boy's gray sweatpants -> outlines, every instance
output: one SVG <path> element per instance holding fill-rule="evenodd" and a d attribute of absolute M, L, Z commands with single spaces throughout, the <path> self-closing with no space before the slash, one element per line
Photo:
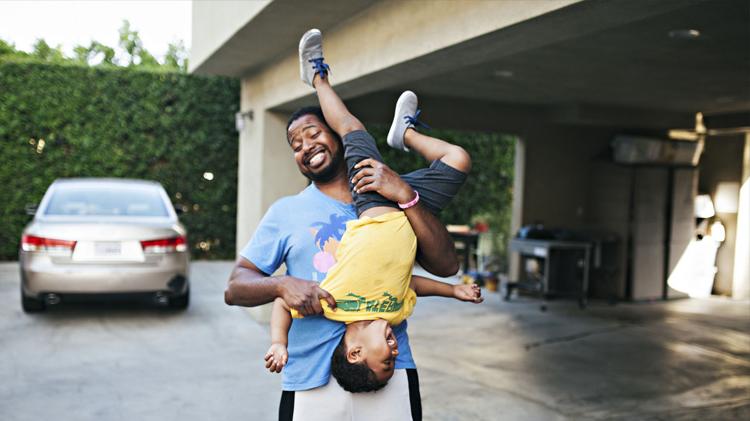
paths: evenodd
<path fill-rule="evenodd" d="M 422 168 L 415 171 L 400 175 L 420 196 L 420 201 L 431 213 L 436 214 L 445 207 L 456 194 L 468 175 L 450 166 L 439 160 L 435 160 L 428 168 Z M 383 159 L 378 150 L 374 139 L 367 131 L 359 130 L 346 134 L 342 140 L 345 149 L 344 153 L 349 179 L 350 189 L 353 189 L 352 179 L 359 169 L 354 170 L 354 166 L 363 159 L 372 158 L 383 163 Z M 359 215 L 367 209 L 378 206 L 387 206 L 399 209 L 397 204 L 386 199 L 376 192 L 367 192 L 358 194 L 352 190 L 352 196 Z"/>

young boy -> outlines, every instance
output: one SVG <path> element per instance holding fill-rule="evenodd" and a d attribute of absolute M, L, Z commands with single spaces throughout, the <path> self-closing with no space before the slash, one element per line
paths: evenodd
<path fill-rule="evenodd" d="M 404 200 L 394 203 L 375 192 L 371 176 L 382 159 L 372 137 L 364 130 L 364 126 L 350 113 L 328 83 L 329 66 L 323 62 L 321 32 L 314 29 L 307 32 L 300 41 L 301 79 L 316 89 L 325 122 L 342 140 L 352 195 L 360 219 L 349 222 L 336 252 L 337 261 L 320 285 L 336 299 L 335 311 L 322 300 L 325 318 L 347 323 L 346 331 L 332 358 L 332 374 L 343 388 L 350 392 L 374 391 L 384 386 L 393 374 L 398 345 L 390 325 L 398 325 L 412 313 L 417 296 L 437 295 L 477 303 L 483 300 L 477 285 L 453 285 L 411 275 L 417 249 L 416 237 L 404 212 L 420 202 L 433 213 L 439 212 L 457 192 L 471 166 L 469 155 L 460 147 L 418 133 L 414 128 L 418 124 L 417 95 L 407 90 L 397 101 L 394 119 L 388 135 L 388 145 L 406 151 L 413 149 L 433 163 L 429 167 L 401 176 L 414 190 L 405 194 Z M 272 344 L 265 357 L 267 367 L 273 372 L 280 372 L 287 361 L 287 334 L 293 317 L 300 317 L 296 311 L 290 309 L 279 297 L 274 304 L 271 322 Z M 288 127 L 288 139 L 295 153 L 302 153 L 303 138 L 315 139 L 326 129 L 314 124 L 296 124 L 291 120 Z M 305 159 L 312 168 L 326 158 L 323 153 L 313 149 Z"/>

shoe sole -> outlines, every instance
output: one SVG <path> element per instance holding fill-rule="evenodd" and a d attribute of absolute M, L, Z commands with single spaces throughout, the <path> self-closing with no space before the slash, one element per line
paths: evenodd
<path fill-rule="evenodd" d="M 387 139 L 389 140 L 388 145 L 395 149 L 402 150 L 408 152 L 409 150 L 406 146 L 403 138 L 406 130 L 408 129 L 408 127 L 404 128 L 403 132 L 400 136 L 401 140 L 400 145 L 393 145 L 391 141 L 392 137 L 391 138 L 390 133 L 395 132 L 397 128 L 400 124 L 404 124 L 401 120 L 404 116 L 399 116 L 398 111 L 404 107 L 404 103 L 412 96 L 416 99 L 418 105 L 418 99 L 415 93 L 407 90 L 402 93 L 397 101 L 396 106 L 394 112 L 394 116 L 392 124 Z"/>
<path fill-rule="evenodd" d="M 304 34 L 300 40 L 298 47 L 299 58 L 300 62 L 300 75 L 305 74 L 305 66 L 306 64 L 302 58 L 302 54 L 307 42 L 311 37 L 316 36 L 322 36 L 320 30 L 314 28 L 309 30 Z M 307 80 L 303 79 L 304 82 L 310 84 L 312 87 L 312 79 L 309 83 Z"/>

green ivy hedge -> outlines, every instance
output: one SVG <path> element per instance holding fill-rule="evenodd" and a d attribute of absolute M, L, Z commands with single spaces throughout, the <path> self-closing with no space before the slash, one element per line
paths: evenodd
<path fill-rule="evenodd" d="M 193 258 L 234 258 L 235 244 L 237 165 L 237 134 L 234 127 L 234 115 L 238 110 L 240 85 L 236 79 L 196 76 L 160 71 L 147 71 L 124 68 L 101 68 L 72 65 L 56 65 L 23 61 L 0 61 L 0 223 L 0 260 L 16 259 L 22 229 L 31 218 L 24 213 L 25 204 L 37 204 L 51 182 L 60 177 L 124 177 L 156 180 L 163 184 L 176 206 L 187 210 L 180 218 L 188 229 Z M 214 173 L 213 181 L 203 178 L 204 171 Z"/>
<path fill-rule="evenodd" d="M 472 225 L 477 222 L 487 223 L 492 232 L 492 242 L 495 259 L 491 262 L 493 270 L 505 271 L 507 264 L 507 247 L 512 209 L 512 198 L 515 146 L 515 137 L 496 133 L 484 133 L 433 129 L 424 133 L 463 147 L 472 157 L 472 170 L 465 184 L 449 206 L 440 213 L 440 220 L 446 224 L 467 224 Z M 422 158 L 413 153 L 407 154 L 388 147 L 385 141 L 389 127 L 378 125 L 368 125 L 368 130 L 376 139 L 384 160 L 390 167 L 402 174 L 427 165 Z"/>
<path fill-rule="evenodd" d="M 237 146 L 234 118 L 239 102 L 239 82 L 233 79 L 195 76 L 169 72 L 38 63 L 27 61 L 0 61 L 0 260 L 16 260 L 21 230 L 31 218 L 24 213 L 25 205 L 38 203 L 51 182 L 60 177 L 124 177 L 157 180 L 163 184 L 175 204 L 186 211 L 180 218 L 188 228 L 193 258 L 235 258 Z M 440 216 L 446 224 L 469 224 L 479 220 L 487 222 L 496 234 L 494 241 L 501 268 L 504 264 L 511 208 L 514 144 L 514 137 L 497 134 L 434 130 L 430 134 L 462 146 L 473 156 L 473 169 L 468 181 L 452 204 Z M 367 125 L 378 141 L 386 162 L 398 172 L 407 172 L 425 165 L 420 157 L 392 150 L 384 144 L 388 126 Z M 204 171 L 214 173 L 212 182 L 203 178 Z"/>

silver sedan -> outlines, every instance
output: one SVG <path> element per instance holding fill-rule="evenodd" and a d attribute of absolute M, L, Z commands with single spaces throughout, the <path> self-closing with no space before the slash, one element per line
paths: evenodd
<path fill-rule="evenodd" d="M 189 285 L 188 278 L 189 256 L 186 230 L 179 220 L 167 193 L 159 183 L 151 181 L 123 179 L 79 178 L 75 179 L 58 179 L 49 187 L 37 209 L 34 218 L 23 231 L 19 258 L 21 270 L 21 297 L 23 309 L 28 312 L 43 311 L 47 305 L 58 304 L 64 297 L 97 294 L 146 294 L 153 297 L 159 304 L 185 309 L 189 302 Z"/>

